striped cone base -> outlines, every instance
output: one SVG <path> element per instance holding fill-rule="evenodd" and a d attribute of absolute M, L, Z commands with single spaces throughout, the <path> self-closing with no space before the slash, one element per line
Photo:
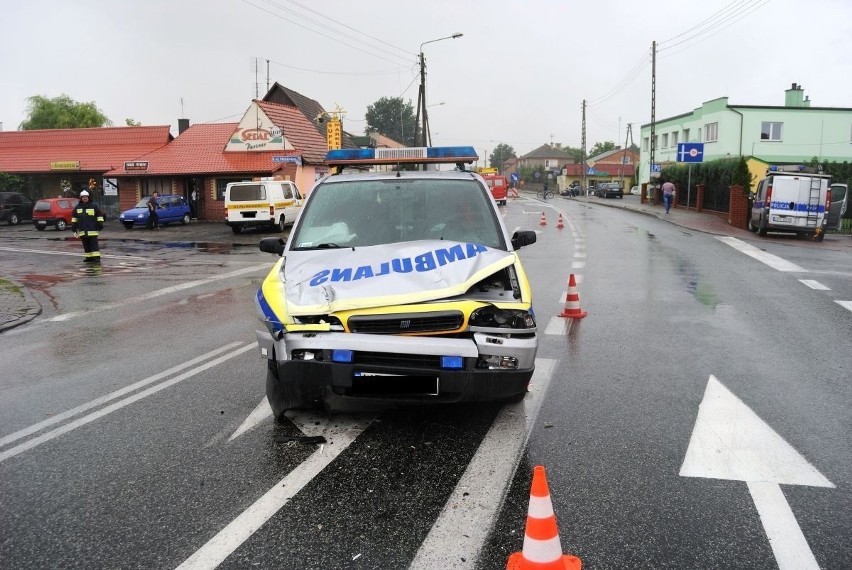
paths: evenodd
<path fill-rule="evenodd" d="M 563 555 L 554 512 L 543 466 L 534 467 L 529 506 L 522 552 L 510 554 L 507 564 L 507 570 L 581 570 L 581 559 L 571 555 Z"/>
<path fill-rule="evenodd" d="M 556 228 L 559 229 L 563 229 L 564 227 L 564 223 L 563 218 L 561 212 L 558 217 Z"/>
<path fill-rule="evenodd" d="M 574 274 L 570 274 L 568 285 L 568 291 L 566 297 L 565 309 L 558 315 L 562 317 L 578 319 L 585 317 L 588 313 L 580 309 L 579 295 Z"/>

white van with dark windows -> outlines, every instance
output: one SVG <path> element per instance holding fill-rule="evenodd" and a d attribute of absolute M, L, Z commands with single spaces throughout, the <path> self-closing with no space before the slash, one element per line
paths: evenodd
<path fill-rule="evenodd" d="M 827 220 L 827 206 L 830 202 L 830 176 L 821 174 L 807 173 L 803 166 L 789 167 L 776 167 L 772 166 L 759 184 L 756 191 L 749 221 L 749 229 L 763 236 L 770 232 L 782 232 L 795 233 L 801 237 L 808 237 L 819 241 L 823 241 Z"/>
<path fill-rule="evenodd" d="M 228 183 L 225 192 L 225 221 L 235 234 L 240 233 L 244 228 L 259 227 L 276 228 L 281 231 L 294 222 L 302 206 L 303 197 L 293 182 L 277 178 L 262 178 L 249 181 Z"/>

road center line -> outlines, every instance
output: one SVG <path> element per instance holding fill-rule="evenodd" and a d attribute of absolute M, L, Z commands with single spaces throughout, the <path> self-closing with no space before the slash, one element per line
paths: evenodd
<path fill-rule="evenodd" d="M 118 401 L 97 411 L 77 419 L 62 426 L 10 448 L 0 453 L 0 462 L 4 461 L 21 453 L 74 430 L 142 399 L 174 385 L 252 349 L 257 349 L 257 342 L 241 347 L 228 354 L 224 355 L 166 381 Z"/>
<path fill-rule="evenodd" d="M 529 393 L 523 403 L 504 406 L 498 415 L 426 538 L 408 569 L 455 568 L 463 558 L 473 567 L 490 530 L 539 413 L 543 398 L 551 381 L 556 361 L 548 359 L 536 359 L 536 366 Z"/>
<path fill-rule="evenodd" d="M 179 566 L 177 570 L 188 570 L 214 569 L 259 529 L 343 451 L 367 428 L 374 418 L 370 417 L 354 417 L 336 416 L 332 423 L 327 417 L 324 419 L 309 412 L 288 412 L 288 416 L 305 435 L 324 435 L 327 441 L 303 462 L 289 473 Z"/>
<path fill-rule="evenodd" d="M 262 270 L 268 271 L 272 267 L 268 264 L 260 264 L 227 273 L 210 277 L 206 279 L 191 281 L 168 287 L 154 291 L 118 302 L 101 305 L 89 310 L 85 311 L 66 313 L 55 316 L 45 321 L 62 322 L 81 316 L 127 306 L 129 304 L 143 302 L 157 297 L 192 288 L 208 284 L 216 281 L 239 276 L 246 273 L 256 272 Z"/>
<path fill-rule="evenodd" d="M 142 387 L 162 379 L 223 352 L 234 348 L 243 343 L 238 341 L 229 344 L 204 354 L 120 389 L 112 392 L 76 407 L 56 415 L 18 431 L 0 438 L 0 447 L 37 432 L 45 428 L 119 397 L 134 391 Z"/>
<path fill-rule="evenodd" d="M 807 270 L 782 258 L 766 252 L 760 249 L 731 236 L 716 236 L 716 239 L 753 258 L 779 271 L 786 272 L 798 272 L 807 273 Z"/>

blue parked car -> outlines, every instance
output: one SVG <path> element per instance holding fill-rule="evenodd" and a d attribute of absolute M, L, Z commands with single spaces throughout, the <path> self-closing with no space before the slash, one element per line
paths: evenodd
<path fill-rule="evenodd" d="M 159 225 L 166 225 L 173 222 L 179 222 L 183 224 L 188 224 L 191 218 L 189 205 L 183 196 L 176 195 L 164 195 L 157 198 L 160 207 L 157 211 L 159 218 Z M 149 216 L 147 203 L 150 198 L 146 197 L 141 200 L 132 208 L 121 213 L 119 219 L 126 229 L 131 229 L 135 226 L 145 226 Z"/>

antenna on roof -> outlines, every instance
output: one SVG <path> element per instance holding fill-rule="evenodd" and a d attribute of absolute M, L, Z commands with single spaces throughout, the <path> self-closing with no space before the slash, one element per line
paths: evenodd
<path fill-rule="evenodd" d="M 181 118 L 185 118 L 184 104 L 184 100 L 183 97 L 180 97 L 181 113 Z"/>

